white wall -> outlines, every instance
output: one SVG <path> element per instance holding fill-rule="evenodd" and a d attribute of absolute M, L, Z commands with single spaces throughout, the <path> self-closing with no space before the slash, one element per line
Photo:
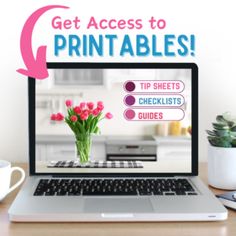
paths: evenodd
<path fill-rule="evenodd" d="M 235 9 L 233 0 L 220 1 L 192 1 L 186 0 L 148 1 L 126 1 L 122 0 L 116 1 L 82 1 L 74 0 L 69 2 L 67 1 L 56 1 L 59 3 L 71 6 L 73 15 L 79 15 L 83 17 L 93 15 L 101 17 L 112 17 L 114 16 L 123 18 L 153 16 L 166 19 L 167 23 L 166 33 L 187 34 L 192 33 L 196 35 L 196 57 L 179 58 L 179 57 L 168 59 L 170 61 L 193 61 L 197 63 L 199 67 L 199 100 L 200 104 L 199 115 L 200 122 L 199 130 L 200 160 L 206 160 L 206 151 L 207 145 L 205 129 L 210 128 L 210 124 L 216 115 L 225 111 L 230 111 L 236 115 L 235 96 L 236 81 L 235 70 L 235 63 L 236 46 L 235 42 L 236 34 L 235 26 L 236 18 Z M 13 161 L 27 161 L 27 81 L 25 77 L 15 72 L 20 67 L 24 67 L 20 54 L 19 43 L 20 32 L 25 21 L 30 14 L 36 9 L 47 4 L 51 4 L 51 0 L 43 1 L 21 0 L 23 1 L 5 1 L 0 10 L 0 27 L 1 31 L 0 44 L 1 67 L 0 88 L 0 159 L 7 159 Z M 34 43 L 35 49 L 40 44 L 51 41 L 47 31 L 47 21 L 41 20 L 35 30 Z M 167 61 L 167 59 L 158 59 L 147 57 L 142 59 L 137 58 L 133 61 Z M 51 55 L 49 46 L 48 60 L 59 60 Z M 47 14 L 47 19 L 56 14 L 56 11 Z M 101 60 L 98 57 L 93 60 Z M 150 32 L 139 32 L 142 33 L 154 33 Z M 121 60 L 116 57 L 116 61 Z M 103 61 L 108 60 L 104 57 Z M 71 60 L 66 57 L 65 60 Z M 66 16 L 70 16 L 69 12 Z"/>

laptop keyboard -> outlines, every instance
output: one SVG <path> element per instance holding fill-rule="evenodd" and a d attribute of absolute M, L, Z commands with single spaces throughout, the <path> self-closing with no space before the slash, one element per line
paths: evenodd
<path fill-rule="evenodd" d="M 169 178 L 167 179 L 163 178 L 133 179 L 80 179 L 76 178 L 68 179 L 56 179 L 41 179 L 34 193 L 34 196 L 100 196 L 122 196 L 120 195 L 129 196 L 133 196 L 140 195 L 144 196 L 149 195 L 197 195 L 197 193 L 187 179 L 182 178 L 174 179 Z"/>

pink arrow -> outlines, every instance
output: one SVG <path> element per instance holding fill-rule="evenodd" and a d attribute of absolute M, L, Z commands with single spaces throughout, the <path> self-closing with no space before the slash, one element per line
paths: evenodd
<path fill-rule="evenodd" d="M 20 47 L 23 60 L 26 67 L 26 69 L 19 69 L 16 71 L 24 75 L 38 79 L 44 79 L 48 77 L 48 74 L 46 62 L 46 52 L 47 46 L 40 46 L 37 51 L 36 57 L 35 59 L 33 54 L 32 47 L 32 35 L 34 27 L 39 17 L 47 11 L 51 9 L 57 8 L 61 8 L 68 9 L 69 7 L 57 5 L 51 5 L 40 8 L 33 13 L 32 13 L 30 17 L 29 17 L 24 25 L 21 35 L 20 42 Z"/>

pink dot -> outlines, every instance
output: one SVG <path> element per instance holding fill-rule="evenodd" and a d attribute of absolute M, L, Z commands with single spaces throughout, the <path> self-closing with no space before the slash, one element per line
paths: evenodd
<path fill-rule="evenodd" d="M 135 86 L 136 87 L 134 82 L 130 81 L 128 81 L 127 83 L 126 81 L 125 88 L 128 92 L 131 92 L 135 90 Z"/>
<path fill-rule="evenodd" d="M 135 116 L 135 112 L 133 111 L 135 110 L 129 109 L 125 111 L 125 117 L 130 120 L 134 118 Z"/>
<path fill-rule="evenodd" d="M 134 105 L 135 101 L 135 97 L 130 95 L 125 98 L 125 103 L 130 106 Z"/>

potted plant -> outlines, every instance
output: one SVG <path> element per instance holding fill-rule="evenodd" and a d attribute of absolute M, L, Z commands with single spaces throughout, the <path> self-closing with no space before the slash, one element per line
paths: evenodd
<path fill-rule="evenodd" d="M 217 188 L 228 190 L 236 190 L 236 119 L 231 117 L 230 113 L 225 113 L 222 115 L 218 115 L 216 118 L 216 122 L 212 123 L 213 131 L 207 130 L 209 144 L 208 149 L 208 180 L 210 185 Z"/>
<path fill-rule="evenodd" d="M 91 146 L 91 134 L 100 134 L 100 130 L 98 126 L 99 122 L 105 118 L 110 119 L 114 116 L 109 112 L 103 115 L 104 105 L 101 101 L 97 102 L 97 106 L 95 107 L 94 103 L 90 102 L 87 103 L 83 102 L 76 106 L 73 106 L 72 100 L 66 100 L 65 104 L 67 108 L 67 115 L 64 116 L 63 114 L 59 112 L 51 115 L 51 120 L 56 121 L 64 121 L 69 127 L 73 131 L 75 138 L 76 154 L 82 164 L 89 162 Z"/>

